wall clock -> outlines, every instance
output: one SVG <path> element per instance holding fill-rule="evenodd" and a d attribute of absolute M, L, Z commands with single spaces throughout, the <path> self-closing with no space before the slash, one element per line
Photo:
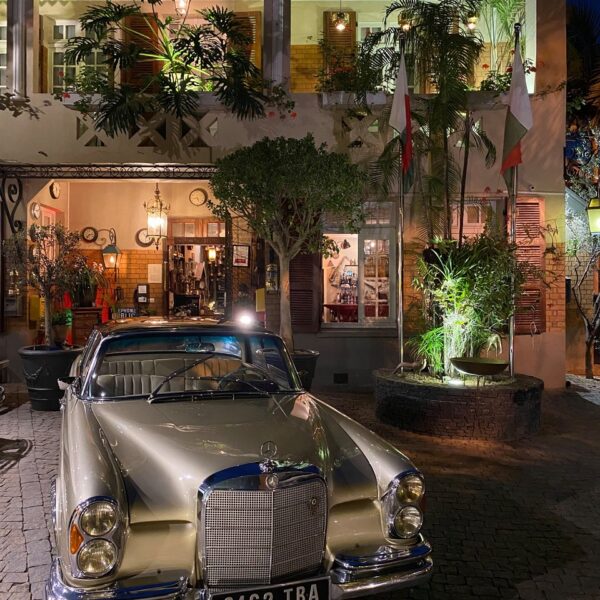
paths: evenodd
<path fill-rule="evenodd" d="M 189 195 L 189 200 L 191 204 L 198 207 L 202 206 L 206 203 L 208 199 L 208 195 L 205 189 L 199 188 L 195 188 Z"/>
<path fill-rule="evenodd" d="M 30 206 L 30 213 L 31 217 L 35 220 L 39 219 L 41 215 L 41 207 L 39 203 L 37 202 L 32 202 Z"/>
<path fill-rule="evenodd" d="M 58 199 L 60 195 L 60 184 L 55 181 L 51 183 L 49 188 L 50 194 L 53 199 Z"/>
<path fill-rule="evenodd" d="M 98 231 L 93 227 L 86 227 L 81 230 L 81 236 L 84 241 L 88 243 L 94 243 L 98 237 Z"/>

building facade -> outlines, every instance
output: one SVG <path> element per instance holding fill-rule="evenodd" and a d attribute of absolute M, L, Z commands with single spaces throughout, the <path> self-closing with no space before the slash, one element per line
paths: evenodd
<path fill-rule="evenodd" d="M 65 40 L 79 33 L 78 17 L 93 1 L 0 0 L 0 90 L 27 96 L 39 111 L 35 117 L 0 112 L 0 174 L 3 178 L 3 236 L 10 235 L 15 221 L 44 224 L 58 222 L 85 233 L 81 249 L 99 262 L 107 231 L 113 229 L 122 254 L 117 272 L 109 272 L 113 305 L 125 315 L 140 309 L 156 315 L 190 305 L 215 310 L 250 301 L 265 287 L 265 266 L 274 262 L 267 248 L 238 222 L 228 228 L 212 216 L 205 202 L 215 159 L 267 136 L 303 137 L 308 131 L 332 150 L 347 152 L 355 162 L 367 163 L 380 153 L 389 134 L 380 121 L 383 104 L 373 105 L 371 114 L 353 114 L 339 97 L 316 92 L 322 83 L 323 45 L 355 48 L 368 33 L 384 26 L 386 2 L 349 0 L 342 5 L 348 22 L 344 35 L 336 39 L 332 21 L 340 6 L 309 0 L 227 0 L 221 3 L 247 20 L 252 36 L 252 57 L 268 79 L 287 85 L 295 104 L 292 112 L 268 111 L 264 119 L 243 122 L 224 110 L 209 94 L 201 111 L 180 121 L 164 115 L 147 115 L 131 135 L 111 137 L 96 129 L 72 107 L 75 101 L 68 84 L 78 67 L 65 63 Z M 398 215 L 396 195 L 385 199 L 365 198 L 367 219 L 360 233 L 347 232 L 332 223 L 324 223 L 325 233 L 337 241 L 341 251 L 335 258 L 299 257 L 292 269 L 292 305 L 297 347 L 313 348 L 322 352 L 316 376 L 320 386 L 369 386 L 373 369 L 398 363 L 397 305 Z M 546 270 L 555 274 L 546 285 L 528 291 L 537 306 L 520 321 L 515 348 L 517 371 L 542 377 L 548 387 L 562 387 L 565 373 L 565 310 L 564 261 L 545 251 L 549 244 L 560 248 L 564 241 L 564 202 L 563 161 L 566 67 L 564 2 L 526 1 L 525 53 L 538 67 L 528 76 L 534 114 L 534 128 L 526 135 L 520 172 L 518 209 L 524 237 L 528 221 L 542 233 L 528 246 Z M 487 209 L 505 215 L 507 191 L 497 163 L 489 170 L 481 157 L 474 153 L 468 179 L 467 234 L 482 231 Z M 16 348 L 34 340 L 41 319 L 35 300 L 11 297 L 9 278 L 4 277 L 4 330 L 0 344 L 17 378 L 19 370 Z M 473 91 L 474 118 L 481 121 L 501 154 L 507 95 Z M 157 191 L 169 208 L 167 237 L 156 246 L 147 231 L 146 205 Z M 473 87 L 486 75 L 486 67 L 509 42 L 485 33 L 487 47 L 474 75 Z M 408 194 L 408 238 L 417 254 L 424 246 L 419 240 L 418 199 Z M 267 324 L 277 327 L 276 293 L 265 292 Z M 176 16 L 176 3 L 165 0 L 158 10 Z M 405 295 L 410 298 L 411 263 L 408 259 Z M 211 3 L 191 0 L 192 12 Z M 9 194 L 8 183 L 19 181 L 18 193 Z M 104 69 L 99 59 L 89 60 L 89 68 Z M 414 93 L 427 92 L 412 80 Z M 408 308 L 404 318 L 410 330 L 411 316 Z"/>

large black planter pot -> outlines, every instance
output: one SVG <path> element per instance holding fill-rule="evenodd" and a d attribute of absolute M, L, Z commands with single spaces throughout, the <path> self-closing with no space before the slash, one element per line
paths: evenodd
<path fill-rule="evenodd" d="M 297 349 L 292 354 L 292 359 L 300 377 L 303 386 L 305 390 L 310 391 L 315 372 L 316 366 L 320 353 L 314 350 L 309 350 Z"/>
<path fill-rule="evenodd" d="M 82 351 L 84 347 L 75 347 L 67 349 L 42 345 L 22 347 L 18 352 L 21 357 L 31 405 L 33 410 L 46 411 L 57 410 L 61 407 L 59 401 L 64 392 L 59 389 L 57 379 L 68 376 L 72 364 L 75 359 Z"/>

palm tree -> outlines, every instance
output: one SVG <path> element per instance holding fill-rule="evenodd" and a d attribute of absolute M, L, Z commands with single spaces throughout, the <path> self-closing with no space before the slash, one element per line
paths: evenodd
<path fill-rule="evenodd" d="M 396 68 L 399 60 L 398 46 L 405 39 L 407 55 L 414 57 L 414 67 L 422 87 L 436 92 L 420 100 L 422 145 L 420 149 L 423 156 L 427 156 L 429 164 L 429 175 L 423 181 L 430 208 L 427 212 L 432 219 L 436 202 L 443 205 L 442 233 L 445 238 L 451 238 L 451 196 L 460 188 L 461 170 L 452 155 L 448 138 L 455 132 L 460 131 L 463 127 L 468 106 L 468 86 L 474 67 L 483 49 L 483 40 L 478 33 L 473 32 L 464 27 L 470 17 L 479 10 L 481 0 L 442 0 L 438 3 L 432 3 L 425 0 L 397 0 L 387 7 L 386 18 L 411 25 L 406 32 L 398 26 L 388 27 L 382 32 L 371 37 L 368 42 L 392 73 Z M 379 161 L 390 160 L 392 146 L 388 146 Z M 378 172 L 383 173 L 387 168 L 380 162 Z"/>
<path fill-rule="evenodd" d="M 88 92 L 97 92 L 101 98 L 98 106 L 85 105 L 84 111 L 92 116 L 96 127 L 112 135 L 132 131 L 141 115 L 154 112 L 163 112 L 180 117 L 193 113 L 199 108 L 198 91 L 212 91 L 221 102 L 240 118 L 252 118 L 264 115 L 264 84 L 260 71 L 251 61 L 247 48 L 251 41 L 243 24 L 231 10 L 217 7 L 199 11 L 205 23 L 200 25 L 188 25 L 185 18 L 175 22 L 172 18 L 160 19 L 153 6 L 151 13 L 143 12 L 139 3 L 123 5 L 107 0 L 104 5 L 89 7 L 80 19 L 81 27 L 86 36 L 70 38 L 66 53 L 67 60 L 74 64 L 82 64 L 94 53 L 100 53 L 108 70 L 108 76 L 93 79 L 96 89 L 90 90 L 90 80 L 73 82 Z M 150 66 L 144 79 L 135 73 L 137 68 Z M 142 28 L 130 25 L 132 17 L 141 20 Z M 117 83 L 114 75 L 119 70 L 121 82 Z"/>

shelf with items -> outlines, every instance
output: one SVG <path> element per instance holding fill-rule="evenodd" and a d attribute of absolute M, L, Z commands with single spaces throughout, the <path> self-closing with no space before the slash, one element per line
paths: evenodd
<path fill-rule="evenodd" d="M 357 304 L 358 296 L 358 265 L 354 263 L 349 263 L 344 266 L 339 275 L 337 286 L 339 290 L 334 301 L 338 304 Z"/>

